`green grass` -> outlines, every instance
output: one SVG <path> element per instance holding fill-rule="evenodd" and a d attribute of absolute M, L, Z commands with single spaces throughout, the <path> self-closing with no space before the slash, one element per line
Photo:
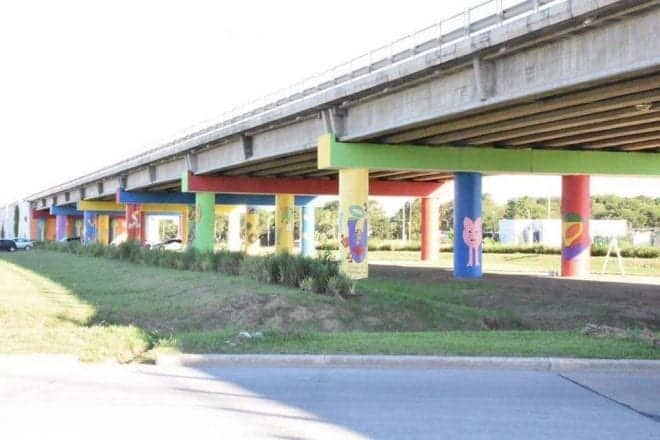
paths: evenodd
<path fill-rule="evenodd" d="M 559 272 L 561 262 L 560 255 L 534 254 L 525 254 L 519 253 L 507 254 L 484 253 L 483 258 L 484 272 L 533 272 L 542 273 Z M 369 259 L 373 262 L 384 262 L 382 261 L 409 263 L 434 266 L 451 269 L 453 265 L 453 254 L 445 252 L 440 254 L 438 261 L 430 264 L 420 262 L 420 253 L 416 251 L 399 251 L 395 252 L 381 251 L 369 251 Z M 660 258 L 623 258 L 624 271 L 628 275 L 654 277 L 660 277 Z M 600 274 L 606 257 L 591 257 L 591 274 Z M 609 275 L 618 275 L 619 271 L 616 258 L 610 258 L 605 273 Z"/>
<path fill-rule="evenodd" d="M 262 338 L 240 339 L 231 334 L 219 331 L 202 334 L 181 334 L 170 340 L 163 340 L 156 350 L 164 352 L 174 349 L 197 353 L 271 353 L 294 354 L 358 354 L 417 355 L 512 356 L 535 357 L 544 356 L 595 358 L 637 358 L 660 359 L 660 351 L 638 341 L 609 338 L 598 338 L 586 336 L 576 331 L 549 332 L 545 331 L 462 331 L 394 333 L 390 332 L 368 332 L 323 333 L 313 332 L 286 334 L 265 333 Z"/>
<path fill-rule="evenodd" d="M 585 308 L 585 320 L 593 314 L 605 317 L 603 323 L 631 322 L 636 327 L 634 317 L 627 317 L 629 304 L 621 309 L 599 309 L 603 304 L 583 304 L 552 308 L 554 314 L 552 324 L 540 326 L 509 302 L 516 292 L 488 282 L 424 282 L 398 281 L 373 278 L 358 283 L 358 296 L 346 299 L 307 293 L 299 290 L 216 273 L 181 271 L 139 265 L 101 258 L 81 257 L 56 252 L 34 251 L 25 253 L 3 254 L 0 258 L 0 353 L 74 353 L 86 361 L 113 357 L 123 362 L 144 358 L 162 351 L 206 352 L 352 353 L 553 356 L 658 358 L 658 351 L 639 339 L 599 338 L 584 336 L 577 331 L 551 331 L 562 327 L 557 325 L 577 308 Z M 238 331 L 264 331 L 264 337 L 245 342 L 236 338 Z M 525 306 L 543 316 L 549 305 L 532 301 Z M 485 297 L 491 302 L 479 302 Z M 639 303 L 638 308 L 650 308 Z"/>

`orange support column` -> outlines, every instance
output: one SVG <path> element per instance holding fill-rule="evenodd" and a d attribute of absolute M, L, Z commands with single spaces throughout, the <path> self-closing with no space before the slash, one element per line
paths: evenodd
<path fill-rule="evenodd" d="M 561 204 L 562 226 L 562 260 L 561 275 L 565 277 L 580 276 L 587 276 L 590 272 L 590 235 L 589 230 L 590 208 L 590 176 L 580 175 L 578 176 L 562 176 L 562 199 Z"/>

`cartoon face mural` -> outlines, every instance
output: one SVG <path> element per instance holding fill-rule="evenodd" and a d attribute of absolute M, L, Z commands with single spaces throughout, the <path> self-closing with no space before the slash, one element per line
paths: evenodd
<path fill-rule="evenodd" d="M 466 216 L 463 221 L 463 227 L 462 236 L 465 243 L 468 247 L 468 258 L 467 267 L 480 266 L 480 258 L 479 247 L 482 242 L 482 218 L 479 217 L 474 220 Z"/>
<path fill-rule="evenodd" d="M 563 245 L 562 254 L 563 259 L 568 260 L 573 260 L 578 256 L 586 249 L 590 246 L 590 240 L 588 234 L 586 233 L 585 220 L 578 213 L 567 213 L 564 217 L 562 236 Z"/>
<path fill-rule="evenodd" d="M 351 262 L 360 263 L 364 261 L 367 253 L 368 235 L 368 222 L 366 214 L 367 210 L 367 206 L 351 205 L 349 208 L 350 215 L 347 221 L 348 236 L 342 236 L 341 243 L 344 248 L 348 248 L 347 259 Z"/>

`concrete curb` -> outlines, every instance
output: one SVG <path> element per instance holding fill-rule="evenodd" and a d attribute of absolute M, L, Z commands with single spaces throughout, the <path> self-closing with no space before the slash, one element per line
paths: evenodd
<path fill-rule="evenodd" d="M 660 373 L 660 361 L 652 360 L 619 360 L 597 359 L 557 358 L 478 357 L 432 356 L 347 355 L 265 355 L 199 354 L 184 354 L 180 355 L 162 355 L 157 358 L 157 366 L 207 367 L 232 367 L 236 366 L 259 367 L 317 367 L 321 368 L 340 367 L 381 368 L 480 368 L 552 371 L 599 370 L 637 371 Z"/>

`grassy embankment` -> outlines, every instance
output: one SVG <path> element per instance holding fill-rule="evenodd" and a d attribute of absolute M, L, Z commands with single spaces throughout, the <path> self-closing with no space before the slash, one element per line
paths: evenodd
<path fill-rule="evenodd" d="M 581 335 L 578 324 L 597 316 L 605 324 L 625 323 L 630 328 L 640 327 L 624 308 L 609 308 L 595 301 L 586 311 L 584 300 L 579 307 L 583 314 L 578 320 L 570 304 L 550 306 L 551 317 L 543 317 L 547 302 L 529 314 L 530 303 L 524 310 L 509 304 L 512 289 L 485 282 L 414 283 L 374 278 L 359 283 L 356 297 L 347 299 L 306 293 L 300 290 L 260 283 L 237 276 L 156 268 L 104 259 L 41 251 L 27 253 L 5 254 L 0 259 L 0 353 L 73 353 L 88 361 L 113 357 L 123 362 L 149 358 L 162 351 L 256 353 L 354 353 L 554 356 L 660 359 L 660 351 L 634 336 L 636 330 L 631 330 L 629 338 L 596 337 Z M 577 328 L 566 330 L 560 324 L 564 316 L 558 310 L 568 313 Z M 243 339 L 236 336 L 244 331 L 264 331 L 261 338 Z M 657 315 L 650 318 L 651 328 L 657 331 Z M 650 324 L 647 315 L 643 325 Z"/>

